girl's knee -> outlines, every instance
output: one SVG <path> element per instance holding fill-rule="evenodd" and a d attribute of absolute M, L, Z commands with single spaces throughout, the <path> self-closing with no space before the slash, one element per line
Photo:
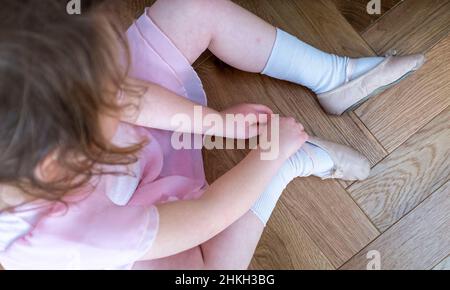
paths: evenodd
<path fill-rule="evenodd" d="M 220 9 L 230 0 L 193 0 L 187 1 L 183 0 L 179 0 L 177 1 L 182 2 L 185 7 L 191 11 L 195 11 L 196 13 L 204 15 L 208 15 L 212 14 L 216 11 L 220 11 Z"/>

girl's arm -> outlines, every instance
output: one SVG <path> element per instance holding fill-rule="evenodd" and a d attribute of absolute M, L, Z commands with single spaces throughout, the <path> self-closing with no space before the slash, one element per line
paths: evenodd
<path fill-rule="evenodd" d="M 156 239 L 151 249 L 141 260 L 151 260 L 174 255 L 204 243 L 224 230 L 246 213 L 264 190 L 267 185 L 265 181 L 270 181 L 282 164 L 281 160 L 261 162 L 258 151 L 252 151 L 243 161 L 212 184 L 206 191 L 200 199 L 169 203 L 158 206 L 158 210 L 160 218 L 159 229 Z"/>
<path fill-rule="evenodd" d="M 129 106 L 122 114 L 121 120 L 125 122 L 141 126 L 184 133 L 204 134 L 206 132 L 211 133 L 210 128 L 203 126 L 202 122 L 194 122 L 194 107 L 201 108 L 203 118 L 208 115 L 214 114 L 224 122 L 225 118 L 225 113 L 238 113 L 246 115 L 250 113 L 259 114 L 272 114 L 272 111 L 267 107 L 262 105 L 248 104 L 237 106 L 222 113 L 208 107 L 202 106 L 172 92 L 158 85 L 143 81 L 132 79 L 129 83 L 145 88 L 145 93 L 139 98 L 134 98 L 125 96 L 124 102 L 133 104 L 135 106 Z M 230 132 L 214 131 L 212 135 L 223 137 L 236 138 L 243 138 L 254 137 L 254 135 L 245 135 L 250 131 L 248 127 L 252 126 L 257 127 L 258 123 L 246 123 L 247 129 L 239 132 Z M 187 116 L 191 122 L 184 124 L 171 123 L 174 117 L 180 114 Z"/>
<path fill-rule="evenodd" d="M 287 158 L 299 149 L 308 137 L 303 131 L 303 127 L 292 119 L 282 119 L 280 121 L 280 149 L 281 154 L 273 161 L 262 161 L 259 149 L 251 151 L 246 158 L 212 184 L 205 192 L 201 198 L 197 200 L 182 201 L 160 205 L 158 209 L 160 218 L 158 234 L 151 249 L 141 260 L 148 260 L 161 258 L 174 255 L 204 243 L 224 230 L 249 211 L 251 207 Z"/>

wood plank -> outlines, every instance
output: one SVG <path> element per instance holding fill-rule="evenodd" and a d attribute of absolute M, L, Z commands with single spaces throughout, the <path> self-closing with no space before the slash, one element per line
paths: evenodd
<path fill-rule="evenodd" d="M 450 256 L 448 256 L 437 265 L 432 269 L 434 270 L 450 270 Z"/>
<path fill-rule="evenodd" d="M 396 6 L 401 0 L 384 0 L 380 1 L 381 7 L 381 14 L 375 14 L 371 15 L 367 12 L 367 8 L 368 0 L 333 0 L 333 1 L 338 9 L 352 26 L 358 33 L 362 33 L 372 25 L 376 21 L 392 8 Z"/>
<path fill-rule="evenodd" d="M 390 153 L 400 145 L 421 128 L 429 122 L 438 114 L 450 104 L 450 67 L 447 61 L 450 57 L 450 36 L 448 36 L 426 54 L 427 61 L 423 67 L 417 72 L 406 80 L 382 94 L 368 101 L 356 110 L 356 113 L 370 131 Z"/>
<path fill-rule="evenodd" d="M 309 178 L 297 178 L 288 188 L 284 195 L 282 200 L 295 217 L 298 223 L 302 225 L 305 230 L 331 262 L 336 268 L 340 266 L 351 257 L 379 235 L 378 231 L 347 193 L 336 181 L 323 181 L 317 178 L 311 177 Z"/>
<path fill-rule="evenodd" d="M 135 18 L 141 15 L 146 7 L 149 7 L 153 5 L 156 1 L 157 0 L 130 0 L 126 2 L 126 4 L 131 14 Z"/>
<path fill-rule="evenodd" d="M 238 3 L 274 25 L 298 37 L 304 41 L 322 50 L 329 52 L 353 57 L 373 55 L 374 52 L 346 20 L 336 7 L 332 1 L 322 0 L 309 1 L 295 0 L 291 1 L 279 0 L 239 0 Z"/>
<path fill-rule="evenodd" d="M 109 4 L 115 5 L 114 6 L 115 11 L 117 11 L 124 28 L 127 29 L 133 22 L 137 18 L 143 13 L 145 8 L 153 5 L 156 0 L 130 0 L 128 1 L 111 1 Z"/>
<path fill-rule="evenodd" d="M 208 60 L 210 58 L 214 56 L 208 49 L 207 51 L 203 52 L 200 56 L 194 63 L 192 66 L 196 69 L 202 64 Z"/>
<path fill-rule="evenodd" d="M 449 212 L 450 204 L 450 182 L 448 182 L 434 193 L 415 209 L 396 224 L 380 236 L 344 265 L 341 269 L 366 269 L 367 262 L 366 255 L 370 250 L 378 250 L 381 256 L 381 265 L 382 269 L 430 269 L 449 254 L 450 250 L 450 216 Z"/>
<path fill-rule="evenodd" d="M 354 199 L 367 214 L 380 231 L 385 230 L 420 203 L 432 192 L 444 184 L 449 179 L 450 171 L 448 164 L 450 157 L 450 148 L 448 144 L 450 139 L 450 108 L 448 108 L 380 163 L 372 169 L 371 175 L 367 180 L 353 184 L 348 190 Z"/>
<path fill-rule="evenodd" d="M 267 226 L 256 251 L 250 269 L 253 270 L 330 270 L 335 268 L 309 236 L 302 226 L 289 211 L 284 202 L 279 202 L 275 211 Z"/>
<path fill-rule="evenodd" d="M 404 54 L 418 53 L 427 51 L 442 39 L 447 36 L 450 31 L 450 0 L 406 0 L 401 3 L 384 16 L 362 35 L 367 42 L 379 55 L 383 55 L 388 51 L 395 48 L 399 53 Z"/>

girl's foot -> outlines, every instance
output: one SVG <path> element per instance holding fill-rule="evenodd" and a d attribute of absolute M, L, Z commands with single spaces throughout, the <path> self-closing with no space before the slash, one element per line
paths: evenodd
<path fill-rule="evenodd" d="M 364 101 L 393 85 L 421 67 L 425 60 L 424 55 L 420 54 L 401 57 L 391 56 L 385 57 L 371 57 L 355 59 L 339 56 L 321 51 L 291 35 L 277 28 L 277 35 L 272 52 L 262 73 L 269 76 L 299 84 L 307 87 L 317 94 L 320 103 L 327 113 L 337 115 L 353 109 Z"/>
<path fill-rule="evenodd" d="M 301 149 L 288 159 L 280 169 L 276 176 L 272 180 L 251 209 L 254 213 L 261 221 L 265 225 L 269 219 L 283 191 L 292 180 L 298 177 L 317 176 L 323 179 L 336 178 L 350 181 L 366 179 L 369 175 L 370 169 L 369 161 L 363 156 L 352 148 L 315 138 L 311 138 L 308 142 L 303 145 Z"/>
<path fill-rule="evenodd" d="M 425 63 L 425 58 L 423 54 L 405 56 L 390 56 L 386 58 L 379 64 L 365 73 L 356 72 L 359 76 L 346 82 L 342 85 L 332 90 L 318 95 L 318 99 L 321 105 L 327 113 L 335 115 L 340 115 L 355 108 L 368 99 L 380 93 L 404 79 L 411 74 L 419 69 Z M 351 72 L 353 66 L 359 62 L 349 61 L 349 71 Z"/>
<path fill-rule="evenodd" d="M 366 179 L 369 175 L 370 171 L 370 163 L 365 157 L 355 150 L 349 147 L 320 139 L 312 136 L 306 144 L 295 154 L 288 161 L 293 174 L 297 176 L 308 176 L 313 175 L 325 179 L 340 179 L 349 181 L 362 180 Z"/>

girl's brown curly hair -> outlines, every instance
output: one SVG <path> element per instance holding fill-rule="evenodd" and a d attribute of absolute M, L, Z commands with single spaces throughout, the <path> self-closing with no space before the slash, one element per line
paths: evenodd
<path fill-rule="evenodd" d="M 135 162 L 137 153 L 142 147 L 144 143 L 125 148 L 116 147 L 103 137 L 99 119 L 99 114 L 114 114 L 120 111 L 123 105 L 119 105 L 116 100 L 117 91 L 127 89 L 126 81 L 128 57 L 127 50 L 123 27 L 114 12 L 105 5 L 99 6 L 91 4 L 98 1 L 90 1 L 82 0 L 82 15 L 69 15 L 66 10 L 67 1 L 55 0 L 2 0 L 0 12 L 0 183 L 19 187 L 31 195 L 50 200 L 59 200 L 64 194 L 85 184 L 95 175 L 105 174 L 99 165 L 129 164 Z M 67 174 L 57 180 L 47 183 L 36 176 L 36 168 L 43 159 L 57 151 L 57 161 Z M 134 94 L 140 90 L 133 90 Z"/>

